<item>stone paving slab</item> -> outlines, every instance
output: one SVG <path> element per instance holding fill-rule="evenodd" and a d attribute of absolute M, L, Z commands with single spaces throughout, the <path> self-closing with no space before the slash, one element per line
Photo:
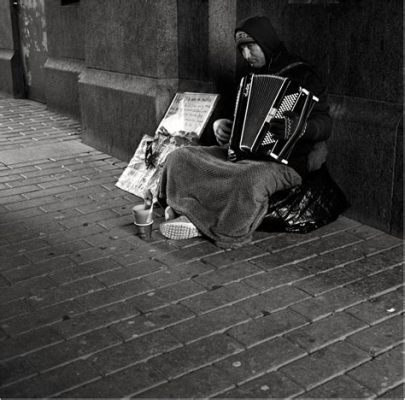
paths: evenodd
<path fill-rule="evenodd" d="M 0 162 L 7 165 L 34 160 L 42 159 L 59 158 L 65 156 L 72 156 L 72 155 L 85 153 L 94 150 L 90 147 L 77 141 L 68 141 L 65 143 L 54 143 L 34 146 L 18 149 L 0 150 Z"/>
<path fill-rule="evenodd" d="M 60 397 L 65 398 L 289 398 L 404 398 L 403 343 L 403 240 L 342 216 L 333 223 L 305 235 L 281 233 L 256 232 L 252 243 L 234 250 L 222 250 L 204 238 L 176 241 L 160 236 L 158 225 L 163 218 L 163 210 L 157 208 L 151 241 L 138 239 L 132 222 L 131 207 L 142 200 L 115 187 L 115 183 L 127 164 L 80 142 L 80 123 L 50 110 L 43 104 L 2 96 L 0 104 L 0 398 Z"/>

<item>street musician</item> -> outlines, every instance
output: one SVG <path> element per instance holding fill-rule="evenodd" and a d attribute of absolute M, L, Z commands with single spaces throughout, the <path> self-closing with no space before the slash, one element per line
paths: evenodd
<path fill-rule="evenodd" d="M 263 16 L 256 16 L 245 19 L 237 24 L 234 34 L 236 47 L 246 62 L 247 70 L 243 73 L 266 74 L 286 78 L 309 91 L 317 98 L 299 139 L 289 154 L 288 164 L 270 160 L 244 158 L 233 162 L 229 158 L 229 144 L 234 120 L 226 118 L 216 120 L 213 125 L 213 130 L 218 146 L 195 146 L 178 149 L 169 155 L 164 169 L 160 187 L 160 200 L 167 205 L 165 214 L 166 220 L 160 227 L 162 235 L 174 239 L 184 239 L 201 235 L 206 236 L 223 248 L 235 247 L 250 242 L 252 234 L 260 224 L 267 211 L 271 195 L 278 191 L 285 190 L 301 184 L 303 178 L 310 172 L 319 168 L 325 162 L 327 150 L 325 142 L 331 134 L 332 122 L 329 112 L 326 89 L 314 68 L 301 58 L 290 53 L 278 36 L 269 19 Z M 285 138 L 286 124 L 292 129 L 299 121 L 299 116 L 292 112 L 287 112 L 269 120 L 269 129 L 274 137 Z"/>

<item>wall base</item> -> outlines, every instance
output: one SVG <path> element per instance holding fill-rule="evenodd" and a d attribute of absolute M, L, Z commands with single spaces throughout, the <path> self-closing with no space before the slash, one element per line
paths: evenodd
<path fill-rule="evenodd" d="M 10 94 L 15 97 L 20 98 L 24 97 L 24 84 L 22 72 L 20 70 L 20 65 L 18 59 L 18 54 L 13 50 L 8 50 L 0 49 L 0 87 L 3 92 Z"/>
<path fill-rule="evenodd" d="M 45 69 L 47 85 L 46 86 L 46 101 L 49 108 L 54 109 L 63 113 L 70 115 L 79 120 L 81 119 L 78 83 L 79 75 L 84 69 L 84 63 L 80 61 L 61 59 L 48 58 L 45 64 Z"/>
<path fill-rule="evenodd" d="M 142 77 L 92 69 L 86 69 L 80 75 L 79 86 L 83 132 L 83 141 L 88 144 L 102 151 L 112 155 L 120 159 L 128 161 L 133 155 L 141 139 L 144 134 L 153 135 L 170 102 L 177 91 L 210 91 L 211 85 L 205 82 L 187 81 L 175 79 L 161 79 Z"/>

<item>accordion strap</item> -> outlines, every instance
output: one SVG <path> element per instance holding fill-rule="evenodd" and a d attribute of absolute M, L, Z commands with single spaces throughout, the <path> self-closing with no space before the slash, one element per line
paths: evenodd
<path fill-rule="evenodd" d="M 299 61 L 288 65 L 279 71 L 276 75 L 283 76 L 283 74 L 284 74 L 292 69 L 293 69 L 300 66 L 305 66 L 309 67 L 309 64 L 306 63 L 301 61 Z"/>

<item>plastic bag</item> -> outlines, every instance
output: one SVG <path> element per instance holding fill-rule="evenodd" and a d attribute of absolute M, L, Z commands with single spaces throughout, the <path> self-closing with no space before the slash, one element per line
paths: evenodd
<path fill-rule="evenodd" d="M 318 170 L 311 173 L 306 177 L 301 185 L 288 190 L 276 193 L 270 198 L 270 204 L 268 212 L 258 230 L 271 231 L 279 231 L 301 233 L 307 233 L 327 224 L 337 219 L 339 215 L 347 209 L 350 205 L 342 191 L 330 175 L 325 164 Z"/>

